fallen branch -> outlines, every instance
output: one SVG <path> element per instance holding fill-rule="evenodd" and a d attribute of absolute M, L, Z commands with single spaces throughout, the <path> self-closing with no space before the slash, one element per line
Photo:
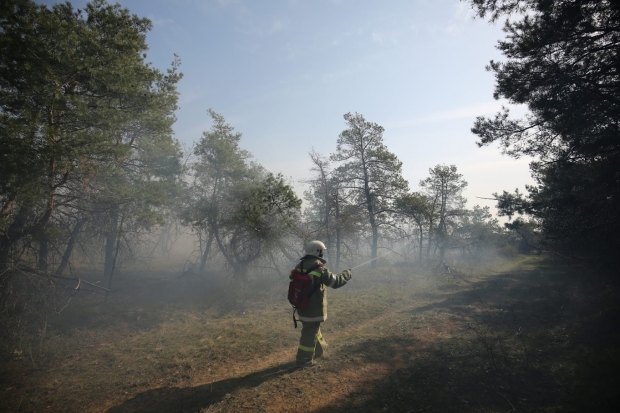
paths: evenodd
<path fill-rule="evenodd" d="M 26 266 L 11 266 L 8 270 L 13 270 L 24 273 L 29 273 L 33 274 L 50 279 L 50 281 L 57 280 L 73 281 L 77 282 L 77 286 L 73 288 L 77 291 L 81 289 L 81 283 L 87 284 L 98 289 L 108 292 L 113 292 L 113 290 L 100 286 L 95 283 L 90 282 L 78 277 L 67 277 L 54 274 L 42 271 Z"/>

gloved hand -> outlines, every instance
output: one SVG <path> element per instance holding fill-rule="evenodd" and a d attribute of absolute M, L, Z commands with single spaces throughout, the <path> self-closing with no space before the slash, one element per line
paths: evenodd
<path fill-rule="evenodd" d="M 345 272 L 346 274 L 346 278 L 347 280 L 351 279 L 352 275 L 352 271 L 351 269 L 347 269 Z"/>

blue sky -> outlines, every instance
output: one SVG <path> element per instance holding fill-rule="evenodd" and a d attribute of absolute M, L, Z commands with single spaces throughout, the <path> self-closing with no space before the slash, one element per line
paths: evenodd
<path fill-rule="evenodd" d="M 346 127 L 342 115 L 354 111 L 385 128 L 384 143 L 403 163 L 403 173 L 413 191 L 418 189 L 418 182 L 428 176 L 428 169 L 438 164 L 454 164 L 470 185 L 465 193 L 471 207 L 476 204 L 493 206 L 494 202 L 477 199 L 503 190 L 524 189 L 525 183 L 532 183 L 526 159 L 516 160 L 501 155 L 497 147 L 478 148 L 470 129 L 476 116 L 494 114 L 504 103 L 493 100 L 494 76 L 484 68 L 491 59 L 502 60 L 494 45 L 504 37 L 501 26 L 473 19 L 468 4 L 454 0 L 313 0 L 121 0 L 121 4 L 137 15 L 151 19 L 155 27 L 148 36 L 148 60 L 164 71 L 177 53 L 181 59 L 180 107 L 175 128 L 176 137 L 189 148 L 211 124 L 206 111 L 210 108 L 223 115 L 243 136 L 241 146 L 251 152 L 257 161 L 272 172 L 283 172 L 301 195 L 304 188 L 300 181 L 311 177 L 308 153 L 311 149 L 327 154 L 335 151 L 338 134 Z M 85 0 L 71 2 L 77 8 L 83 8 Z M 523 115 L 525 109 L 517 108 L 515 113 Z"/>

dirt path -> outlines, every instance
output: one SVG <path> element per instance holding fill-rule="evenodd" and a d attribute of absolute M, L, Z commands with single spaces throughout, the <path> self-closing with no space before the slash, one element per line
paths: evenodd
<path fill-rule="evenodd" d="M 191 387 L 150 389 L 120 404 L 110 403 L 104 410 L 110 412 L 151 412 L 236 411 L 299 412 L 321 411 L 343 400 L 354 399 L 361 400 L 366 389 L 373 387 L 387 377 L 396 374 L 406 366 L 410 359 L 437 340 L 449 338 L 456 327 L 449 319 L 449 313 L 435 311 L 433 307 L 437 299 L 419 299 L 396 310 L 392 310 L 358 324 L 332 331 L 329 335 L 330 346 L 324 359 L 318 360 L 316 366 L 310 369 L 296 370 L 291 362 L 295 358 L 296 348 L 292 347 L 255 360 L 222 366 L 206 374 L 193 375 Z M 412 324 L 410 315 L 420 311 L 422 315 Z M 390 339 L 395 335 L 403 338 L 403 342 L 394 342 Z M 351 350 L 360 342 L 365 342 L 364 348 Z"/>

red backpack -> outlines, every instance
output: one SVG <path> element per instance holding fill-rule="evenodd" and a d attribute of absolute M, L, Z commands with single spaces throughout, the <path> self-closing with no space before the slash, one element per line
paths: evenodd
<path fill-rule="evenodd" d="M 294 309 L 293 314 L 293 318 L 296 329 L 297 325 L 297 321 L 295 318 L 295 313 L 297 309 L 304 309 L 308 306 L 309 300 L 312 295 L 318 288 L 321 284 L 319 279 L 313 286 L 312 277 L 309 273 L 321 267 L 321 263 L 307 270 L 303 270 L 303 263 L 299 271 L 295 267 L 291 272 L 288 294 L 288 299 Z"/>

